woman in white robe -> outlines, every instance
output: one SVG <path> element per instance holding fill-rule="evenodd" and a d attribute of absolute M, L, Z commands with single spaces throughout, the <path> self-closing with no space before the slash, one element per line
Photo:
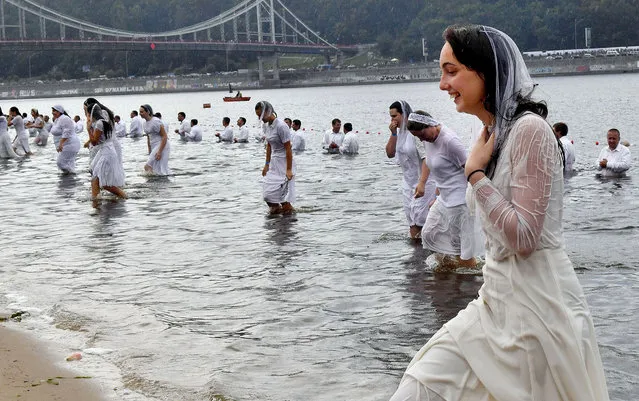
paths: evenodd
<path fill-rule="evenodd" d="M 48 140 L 49 132 L 44 127 L 44 122 L 42 117 L 39 113 L 37 109 L 33 108 L 35 109 L 31 109 L 31 113 L 33 121 L 25 124 L 25 127 L 29 129 L 29 131 L 35 133 L 30 136 L 35 136 L 34 140 L 34 144 L 38 146 L 46 146 Z"/>
<path fill-rule="evenodd" d="M 96 104 L 103 111 L 107 112 L 107 120 L 112 123 L 111 127 L 116 133 L 116 139 L 117 137 L 117 129 L 112 127 L 117 127 L 114 113 L 107 107 L 102 104 L 95 98 L 90 97 L 85 100 L 83 104 L 86 120 L 86 126 L 87 132 L 91 132 L 92 124 L 91 110 Z M 85 142 L 84 147 L 89 149 L 89 172 L 92 172 L 93 161 L 99 150 L 99 145 L 93 145 L 93 144 L 89 135 L 89 139 Z M 113 145 L 121 164 L 122 162 L 122 149 L 120 141 L 114 141 Z"/>
<path fill-rule="evenodd" d="M 8 125 L 14 127 L 16 132 L 13 142 L 13 147 L 14 151 L 18 154 L 28 155 L 32 155 L 29 145 L 29 132 L 25 128 L 23 119 L 20 113 L 18 108 L 14 106 L 10 108 L 10 117 L 8 121 Z"/>
<path fill-rule="evenodd" d="M 476 257 L 483 254 L 482 237 L 475 229 L 474 219 L 471 215 L 466 204 L 465 196 L 467 184 L 464 174 L 464 167 L 468 153 L 456 134 L 451 129 L 436 121 L 427 113 L 421 110 L 410 114 L 407 127 L 411 134 L 423 142 L 428 173 L 430 178 L 434 179 L 439 193 L 431 207 L 422 230 L 422 243 L 425 248 L 437 253 L 440 257 L 445 255 L 454 256 L 458 260 L 445 264 L 449 267 L 476 268 Z"/>
<path fill-rule="evenodd" d="M 484 283 L 479 292 L 479 297 L 443 326 L 415 356 L 408 367 L 392 401 L 420 400 L 571 401 L 605 401 L 609 398 L 591 316 L 582 290 L 566 251 L 562 233 L 563 183 L 562 161 L 557 141 L 546 119 L 548 107 L 531 99 L 534 86 L 518 48 L 507 35 L 490 27 L 478 26 L 452 26 L 444 32 L 445 43 L 440 55 L 441 76 L 440 89 L 447 91 L 455 103 L 457 111 L 475 115 L 486 125 L 469 155 L 465 167 L 465 174 L 470 185 L 468 205 L 479 213 L 487 240 L 486 262 L 483 271 Z"/>
<path fill-rule="evenodd" d="M 80 141 L 75 132 L 75 123 L 66 112 L 63 106 L 58 104 L 52 107 L 52 114 L 54 118 L 54 124 L 51 131 L 58 154 L 57 161 L 57 167 L 66 174 L 76 172 L 76 160 L 77 154 L 81 147 Z"/>
<path fill-rule="evenodd" d="M 409 104 L 404 101 L 394 101 L 389 108 L 391 120 L 389 127 L 391 133 L 385 149 L 388 158 L 395 158 L 402 170 L 403 177 L 402 184 L 403 207 L 408 224 L 411 238 L 419 238 L 428 214 L 430 204 L 435 198 L 435 181 L 427 177 L 421 177 L 426 179 L 424 188 L 417 190 L 421 175 L 424 173 L 423 160 L 418 149 L 424 146 L 406 130 L 408 116 L 412 111 Z"/>
<path fill-rule="evenodd" d="M 96 199 L 102 188 L 122 198 L 126 199 L 127 195 L 120 187 L 124 186 L 125 182 L 125 175 L 122 160 L 116 148 L 119 141 L 114 135 L 113 129 L 114 121 L 110 119 L 109 113 L 105 110 L 101 109 L 98 104 L 93 104 L 88 115 L 89 119 L 89 137 L 94 149 L 98 149 L 91 165 L 92 177 L 92 199 Z"/>
<path fill-rule="evenodd" d="M 7 120 L 3 113 L 0 107 L 0 158 L 17 158 L 19 157 L 15 152 L 13 148 L 12 143 L 10 136 L 8 132 L 8 127 Z"/>
<path fill-rule="evenodd" d="M 263 180 L 263 197 L 269 208 L 270 214 L 290 214 L 295 212 L 292 204 L 295 200 L 295 167 L 291 143 L 290 130 L 288 126 L 283 120 L 278 118 L 271 104 L 265 101 L 261 101 L 255 107 L 255 112 L 263 124 L 263 132 L 267 142 L 265 165 L 262 172 Z"/>
<path fill-rule="evenodd" d="M 170 144 L 163 124 L 161 120 L 153 116 L 153 110 L 149 104 L 140 106 L 139 115 L 145 120 L 144 127 L 144 131 L 147 136 L 147 141 L 149 156 L 146 164 L 144 168 L 147 173 L 151 173 L 162 176 L 170 175 L 171 171 L 168 166 L 168 162 L 170 153 Z"/>

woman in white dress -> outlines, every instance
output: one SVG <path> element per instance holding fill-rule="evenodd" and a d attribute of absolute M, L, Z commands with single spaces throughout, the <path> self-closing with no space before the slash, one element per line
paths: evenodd
<path fill-rule="evenodd" d="M 93 106 L 97 105 L 102 110 L 106 112 L 108 116 L 107 120 L 112 123 L 111 127 L 115 132 L 115 115 L 109 108 L 100 103 L 97 99 L 90 97 L 85 100 L 83 104 L 86 120 L 86 126 L 87 132 L 90 132 L 92 128 L 91 113 Z M 89 135 L 89 139 L 85 142 L 84 147 L 89 149 L 89 170 L 92 174 L 92 169 L 93 161 L 99 150 L 99 145 L 94 146 Z M 122 163 L 122 149 L 120 141 L 114 141 L 113 145 L 118 156 L 120 163 Z"/>
<path fill-rule="evenodd" d="M 409 226 L 409 231 L 411 238 L 419 238 L 429 211 L 429 205 L 435 198 L 435 182 L 430 178 L 420 155 L 423 151 L 423 146 L 420 141 L 413 137 L 407 129 L 407 119 L 412 110 L 409 104 L 404 101 L 396 101 L 389 106 L 391 121 L 389 127 L 391 134 L 386 145 L 386 153 L 388 158 L 395 158 L 402 169 L 403 176 L 402 185 L 403 207 Z"/>
<path fill-rule="evenodd" d="M 49 131 L 45 129 L 43 118 L 39 113 L 37 109 L 32 109 L 31 112 L 33 118 L 33 122 L 26 123 L 24 126 L 35 132 L 34 144 L 38 146 L 46 146 L 48 141 Z"/>
<path fill-rule="evenodd" d="M 474 219 L 471 215 L 467 206 L 465 197 L 467 182 L 464 173 L 464 167 L 467 157 L 466 149 L 454 131 L 435 120 L 426 112 L 419 110 L 409 115 L 407 129 L 424 144 L 425 156 L 425 162 L 428 168 L 430 178 L 434 179 L 439 194 L 430 209 L 422 230 L 422 243 L 425 248 L 437 253 L 438 259 L 443 260 L 443 256 L 454 256 L 456 260 L 446 263 L 441 263 L 440 268 L 476 268 L 476 257 L 483 254 L 482 237 L 475 229 Z"/>
<path fill-rule="evenodd" d="M 113 128 L 114 122 L 110 117 L 108 112 L 104 110 L 97 104 L 93 104 L 88 115 L 90 124 L 88 127 L 89 137 L 92 145 L 97 151 L 91 165 L 92 177 L 91 185 L 92 187 L 92 199 L 96 199 L 102 188 L 122 198 L 127 199 L 126 193 L 120 187 L 124 186 L 125 182 L 125 174 L 121 158 L 116 148 L 118 141 L 113 134 Z"/>
<path fill-rule="evenodd" d="M 52 113 L 54 120 L 54 124 L 51 131 L 58 154 L 57 161 L 58 168 L 66 174 L 76 172 L 76 157 L 81 145 L 80 141 L 75 132 L 75 123 L 66 112 L 63 106 L 58 104 L 52 107 Z"/>
<path fill-rule="evenodd" d="M 263 182 L 263 197 L 268 206 L 270 214 L 293 214 L 295 210 L 292 204 L 295 200 L 295 168 L 292 151 L 290 130 L 288 126 L 283 120 L 278 118 L 271 104 L 266 101 L 260 101 L 255 107 L 255 112 L 263 124 L 263 132 L 267 142 L 265 165 L 262 170 Z"/>
<path fill-rule="evenodd" d="M 12 143 L 10 136 L 8 132 L 8 125 L 7 120 L 3 113 L 0 107 L 0 158 L 17 158 L 19 157 L 15 152 L 13 148 Z"/>
<path fill-rule="evenodd" d="M 15 128 L 16 134 L 13 141 L 13 150 L 17 153 L 19 152 L 25 155 L 32 155 L 29 145 L 29 132 L 25 128 L 23 119 L 17 107 L 14 106 L 10 108 L 8 124 L 9 126 L 13 126 Z"/>
<path fill-rule="evenodd" d="M 562 231 L 563 175 L 560 151 L 550 125 L 546 121 L 547 107 L 530 99 L 534 86 L 518 48 L 507 35 L 490 27 L 476 26 L 452 26 L 444 32 L 445 43 L 439 58 L 442 71 L 440 88 L 450 94 L 458 111 L 475 115 L 484 123 L 485 127 L 469 155 L 465 167 L 465 175 L 472 186 L 469 190 L 469 205 L 479 213 L 487 240 L 486 262 L 483 269 L 484 283 L 479 292 L 479 297 L 441 328 L 413 358 L 392 400 L 594 401 L 605 401 L 609 399 L 591 315 L 572 265 L 565 252 Z"/>
<path fill-rule="evenodd" d="M 47 135 L 51 130 L 53 126 L 53 123 L 48 115 L 44 115 L 43 120 L 44 124 L 43 128 L 47 131 Z"/>
<path fill-rule="evenodd" d="M 170 146 L 164 126 L 161 120 L 153 116 L 153 110 L 149 104 L 140 106 L 139 115 L 145 120 L 144 127 L 144 131 L 147 136 L 147 140 L 149 155 L 147 162 L 144 168 L 147 173 L 152 173 L 156 175 L 166 176 L 171 174 L 168 163 L 170 152 Z"/>

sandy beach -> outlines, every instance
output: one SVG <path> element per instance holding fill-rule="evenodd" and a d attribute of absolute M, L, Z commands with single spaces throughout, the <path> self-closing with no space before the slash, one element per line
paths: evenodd
<path fill-rule="evenodd" d="M 51 355 L 44 344 L 39 343 L 28 335 L 11 329 L 0 323 L 0 401 L 57 401 L 104 401 L 99 389 L 95 384 L 95 379 L 82 377 L 77 373 L 58 366 L 62 364 L 54 362 L 60 359 L 64 363 L 75 363 L 64 361 L 65 356 L 59 356 Z"/>

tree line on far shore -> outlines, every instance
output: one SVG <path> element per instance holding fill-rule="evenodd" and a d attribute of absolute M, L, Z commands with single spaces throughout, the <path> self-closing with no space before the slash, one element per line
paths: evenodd
<path fill-rule="evenodd" d="M 452 3 L 447 0 L 405 0 L 399 1 L 365 0 L 350 1 L 338 0 L 282 0 L 284 4 L 312 29 L 330 42 L 344 45 L 368 43 L 375 43 L 382 56 L 406 62 L 422 60 L 422 38 L 426 40 L 430 58 L 437 58 L 442 42 L 441 33 L 446 26 L 457 23 L 474 23 L 490 25 L 508 33 L 523 51 L 571 49 L 584 47 L 584 28 L 589 27 L 592 32 L 592 47 L 627 46 L 639 46 L 639 30 L 636 26 L 636 17 L 639 13 L 638 0 L 461 0 Z M 93 76 L 157 75 L 169 72 L 176 73 L 230 71 L 245 67 L 255 62 L 255 55 L 232 53 L 228 55 L 203 52 L 154 52 L 150 49 L 145 52 L 101 51 L 16 53 L 4 52 L 0 70 L 0 78 L 7 80 L 25 78 L 29 76 L 51 79 L 78 78 Z M 213 17 L 237 4 L 241 0 L 138 0 L 134 2 L 123 0 L 84 1 L 72 0 L 38 0 L 42 5 L 82 20 L 127 31 L 160 32 L 191 25 Z M 38 18 L 27 15 L 27 36 L 39 33 Z M 5 5 L 5 22 L 9 25 L 18 20 L 17 9 Z M 57 35 L 56 25 L 49 25 L 48 32 L 53 36 Z M 6 28 L 8 37 L 13 34 L 11 28 Z"/>

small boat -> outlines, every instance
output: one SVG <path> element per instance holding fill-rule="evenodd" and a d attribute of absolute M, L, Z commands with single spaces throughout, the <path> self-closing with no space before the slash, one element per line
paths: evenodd
<path fill-rule="evenodd" d="M 244 101 L 248 101 L 252 98 L 249 96 L 239 96 L 241 97 L 233 96 L 228 96 L 223 98 L 224 102 L 231 102 Z"/>

